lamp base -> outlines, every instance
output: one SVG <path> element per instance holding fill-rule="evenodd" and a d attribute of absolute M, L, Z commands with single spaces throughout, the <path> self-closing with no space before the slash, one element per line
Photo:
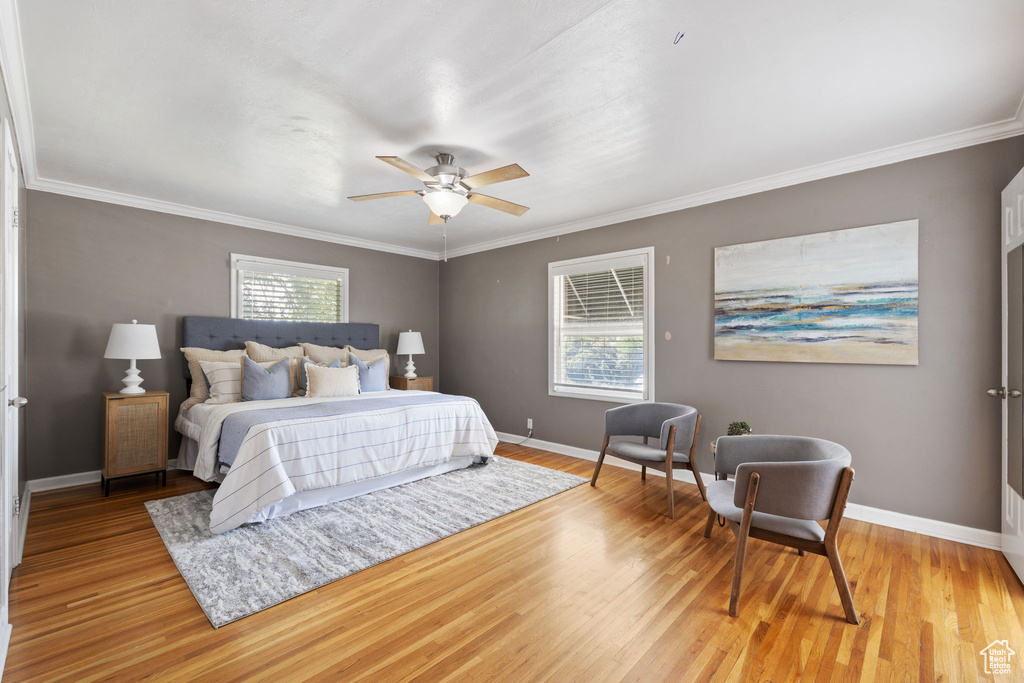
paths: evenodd
<path fill-rule="evenodd" d="M 136 366 L 136 361 L 132 358 L 130 366 L 126 371 L 125 376 L 122 381 L 126 386 L 118 393 L 125 394 L 141 394 L 147 391 L 140 386 L 143 381 Z"/>
<path fill-rule="evenodd" d="M 412 355 L 410 354 L 408 362 L 406 366 L 406 373 L 403 377 L 411 379 L 418 377 L 415 372 L 415 367 L 414 363 L 412 359 Z"/>

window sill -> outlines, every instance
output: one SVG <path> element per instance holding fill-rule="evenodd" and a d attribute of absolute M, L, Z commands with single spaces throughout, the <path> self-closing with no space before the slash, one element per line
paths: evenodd
<path fill-rule="evenodd" d="M 654 399 L 634 395 L 625 395 L 620 392 L 607 391 L 603 391 L 599 389 L 562 389 L 556 390 L 549 387 L 549 396 L 590 400 L 612 403 L 630 404 L 633 403 L 648 402 Z"/>

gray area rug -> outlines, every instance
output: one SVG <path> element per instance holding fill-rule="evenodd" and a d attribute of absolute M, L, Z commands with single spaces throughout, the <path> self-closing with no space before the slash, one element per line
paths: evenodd
<path fill-rule="evenodd" d="M 177 568 L 213 626 L 217 628 L 367 568 L 501 516 L 584 483 L 587 479 L 567 473 L 496 456 L 486 465 L 477 465 L 258 524 L 244 526 L 218 536 L 208 531 L 213 489 L 144 503 Z"/>

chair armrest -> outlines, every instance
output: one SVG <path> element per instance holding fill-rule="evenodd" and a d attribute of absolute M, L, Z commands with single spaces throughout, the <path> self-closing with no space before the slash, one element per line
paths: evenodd
<path fill-rule="evenodd" d="M 662 424 L 660 438 L 660 448 L 667 449 L 668 445 L 668 436 L 671 427 L 675 427 L 674 451 L 688 452 L 693 441 L 695 432 L 698 413 L 695 411 L 689 414 L 667 420 Z"/>

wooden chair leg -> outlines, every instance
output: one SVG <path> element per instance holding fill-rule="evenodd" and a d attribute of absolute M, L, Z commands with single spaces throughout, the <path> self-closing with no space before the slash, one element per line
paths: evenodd
<path fill-rule="evenodd" d="M 646 466 L 641 466 L 641 479 L 646 482 L 646 470 L 647 470 Z"/>
<path fill-rule="evenodd" d="M 665 470 L 667 486 L 667 492 L 669 512 L 669 516 L 671 519 L 675 519 L 674 508 L 674 489 L 673 482 L 671 461 L 667 461 Z"/>
<path fill-rule="evenodd" d="M 839 556 L 837 536 L 845 508 L 850 488 L 854 479 L 854 469 L 846 467 L 842 475 L 839 487 L 826 530 L 824 541 L 824 546 L 848 623 L 859 624 L 859 618 L 853 600 L 848 581 Z"/>
<path fill-rule="evenodd" d="M 709 513 L 707 523 L 705 528 L 704 537 L 709 539 L 716 521 L 716 514 L 714 510 L 709 506 Z"/>
<path fill-rule="evenodd" d="M 591 483 L 591 487 L 596 486 L 596 482 L 601 469 L 610 438 L 606 435 L 604 440 L 595 468 Z"/>
<path fill-rule="evenodd" d="M 853 600 L 850 588 L 839 555 L 837 546 L 834 538 L 825 540 L 826 552 L 848 623 L 858 625 L 860 621 Z"/>
<path fill-rule="evenodd" d="M 697 466 L 696 460 L 697 448 L 702 418 L 698 412 L 696 421 L 693 440 L 691 444 L 688 460 L 688 465 L 694 477 L 703 501 L 707 501 L 706 491 L 701 474 Z"/>
<path fill-rule="evenodd" d="M 733 617 L 737 616 L 747 544 L 759 479 L 758 473 L 752 473 L 749 481 L 742 519 L 736 530 L 737 542 L 737 548 L 734 566 L 734 574 L 730 598 L 729 615 Z"/>
<path fill-rule="evenodd" d="M 733 617 L 737 616 L 742 583 L 742 579 L 750 525 L 749 519 L 745 519 L 745 524 L 741 524 L 737 539 L 737 549 L 734 564 L 734 573 L 731 591 L 729 609 L 729 615 Z"/>
<path fill-rule="evenodd" d="M 695 479 L 702 500 L 707 501 L 706 489 L 700 472 L 692 460 L 689 463 L 689 468 Z"/>

